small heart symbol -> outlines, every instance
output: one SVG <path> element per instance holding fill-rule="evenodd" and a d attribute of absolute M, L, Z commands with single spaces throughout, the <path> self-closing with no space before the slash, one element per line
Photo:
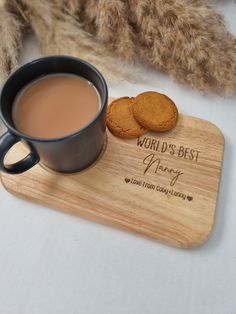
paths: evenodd
<path fill-rule="evenodd" d="M 125 177 L 125 182 L 128 183 L 130 182 L 130 179 L 126 178 Z"/>
<path fill-rule="evenodd" d="M 187 196 L 188 201 L 192 201 L 193 199 L 193 197 L 189 196 Z"/>

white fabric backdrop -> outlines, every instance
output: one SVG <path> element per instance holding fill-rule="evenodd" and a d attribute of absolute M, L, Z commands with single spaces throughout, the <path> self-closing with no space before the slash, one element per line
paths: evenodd
<path fill-rule="evenodd" d="M 177 104 L 181 112 L 210 120 L 221 128 L 225 136 L 225 155 L 215 228 L 208 242 L 198 248 L 187 250 L 177 249 L 165 246 L 154 241 L 78 218 L 18 199 L 9 194 L 0 185 L 0 314 L 9 314 L 134 314 L 236 314 L 236 160 L 236 139 L 235 135 L 236 115 L 236 96 L 225 99 L 214 95 L 203 96 L 189 88 L 173 82 L 167 76 L 144 68 L 141 73 L 149 80 L 146 84 L 134 84 L 122 83 L 115 86 L 110 85 L 109 91 L 111 96 L 133 95 L 146 90 L 156 90 L 168 94 Z M 219 4 L 219 8 L 225 15 L 230 28 L 236 35 L 236 6 L 227 0 L 224 4 Z M 22 58 L 22 63 L 40 54 L 33 38 L 28 38 Z"/>

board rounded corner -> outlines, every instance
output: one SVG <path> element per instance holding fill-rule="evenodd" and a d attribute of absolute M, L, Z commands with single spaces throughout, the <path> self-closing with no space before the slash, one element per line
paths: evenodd
<path fill-rule="evenodd" d="M 203 233 L 199 235 L 198 236 L 197 238 L 193 239 L 191 243 L 188 243 L 188 246 L 185 247 L 190 249 L 192 248 L 194 248 L 192 249 L 200 247 L 206 243 L 209 239 L 212 233 L 213 229 L 213 225 L 211 225 L 208 230 L 207 230 Z"/>
<path fill-rule="evenodd" d="M 221 139 L 222 144 L 224 147 L 225 139 L 223 132 L 215 123 L 208 121 L 208 122 L 211 126 L 212 127 L 215 129 L 218 134 L 218 135 Z"/>

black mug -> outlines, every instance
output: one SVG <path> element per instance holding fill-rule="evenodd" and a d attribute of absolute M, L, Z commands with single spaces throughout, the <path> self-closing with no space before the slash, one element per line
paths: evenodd
<path fill-rule="evenodd" d="M 8 131 L 0 137 L 0 170 L 10 174 L 18 174 L 28 170 L 40 161 L 44 165 L 49 168 L 58 172 L 69 173 L 80 171 L 90 166 L 99 156 L 103 148 L 105 141 L 106 122 L 105 122 L 108 97 L 108 91 L 106 82 L 100 72 L 92 65 L 80 59 L 68 56 L 50 56 L 37 59 L 30 62 L 17 69 L 13 74 L 11 74 L 3 86 L 0 95 L 0 116 Z M 88 125 L 71 135 L 55 139 L 44 139 L 31 137 L 18 131 L 15 127 L 12 120 L 12 106 L 17 93 L 28 84 L 34 80 L 43 76 L 57 73 L 67 73 L 80 76 L 88 80 L 96 87 L 101 99 L 101 106 L 99 111 L 95 118 Z M 5 156 L 11 147 L 19 141 L 25 142 L 30 149 L 30 153 L 23 159 L 11 165 L 5 165 L 4 160 Z"/>

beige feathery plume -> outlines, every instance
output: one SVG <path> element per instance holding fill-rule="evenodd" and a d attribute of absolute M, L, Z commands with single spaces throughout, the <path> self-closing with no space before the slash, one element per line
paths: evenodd
<path fill-rule="evenodd" d="M 121 79 L 132 79 L 138 75 L 115 56 L 119 56 L 129 62 L 133 63 L 139 60 L 165 72 L 177 80 L 188 84 L 203 91 L 212 90 L 219 93 L 236 92 L 236 38 L 227 31 L 222 17 L 212 5 L 210 0 L 115 0 L 25 0 L 0 0 L 0 78 L 4 79 L 9 72 L 17 65 L 18 52 L 21 47 L 23 24 L 28 20 L 38 39 L 44 54 L 65 54 L 77 56 L 87 60 L 95 65 L 104 73 L 106 77 L 114 80 Z M 11 3 L 14 10 L 6 10 L 5 5 Z"/>
<path fill-rule="evenodd" d="M 18 60 L 19 52 L 22 46 L 23 27 L 23 23 L 15 14 L 10 12 L 7 10 L 5 1 L 0 0 L 0 22 L 1 20 L 0 29 L 0 41 L 1 39 L 0 46 L 0 82 L 4 81 L 9 73 L 18 65 Z"/>
<path fill-rule="evenodd" d="M 176 80 L 187 83 L 193 87 L 205 91 L 210 90 L 225 94 L 236 92 L 236 38 L 227 31 L 223 18 L 217 11 L 210 0 L 111 0 L 70 0 L 64 2 L 78 18 L 85 29 L 101 41 L 105 46 L 109 47 L 121 57 L 127 60 L 136 60 L 138 55 L 140 60 L 156 68 L 166 72 Z"/>
<path fill-rule="evenodd" d="M 73 17 L 63 10 L 60 4 L 61 2 L 57 0 L 51 2 L 43 0 L 39 1 L 25 0 L 20 0 L 27 9 L 27 15 L 30 21 L 31 26 L 35 33 L 44 54 L 60 54 L 77 56 L 90 62 L 96 66 L 108 79 L 115 80 L 125 78 L 131 78 L 131 76 L 127 69 L 124 68 L 118 58 L 101 43 L 100 43 L 92 36 L 81 28 L 79 22 Z"/>

